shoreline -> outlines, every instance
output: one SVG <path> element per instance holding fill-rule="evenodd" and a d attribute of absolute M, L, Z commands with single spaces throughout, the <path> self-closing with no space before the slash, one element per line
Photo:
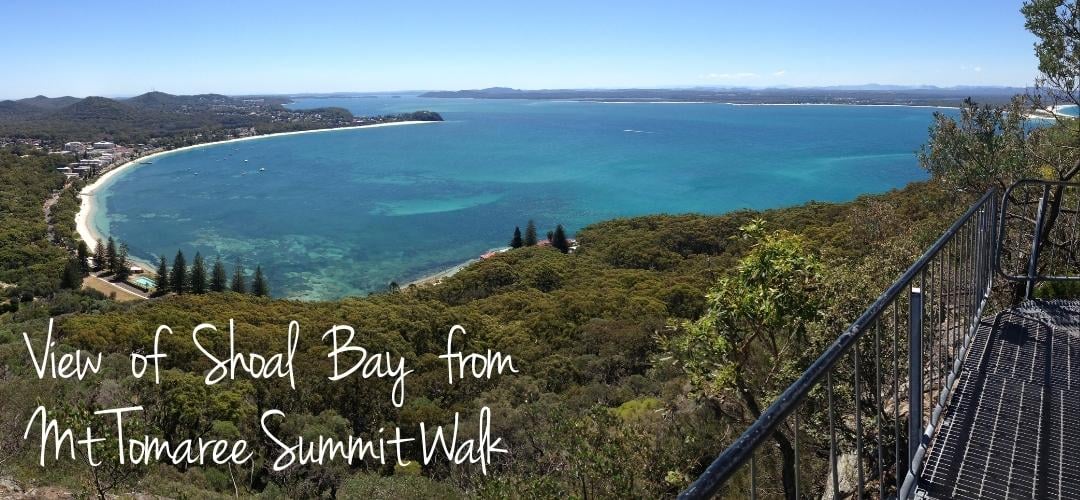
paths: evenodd
<path fill-rule="evenodd" d="M 926 105 L 914 104 L 870 104 L 848 103 L 816 103 L 812 102 L 800 103 L 743 103 L 712 101 L 651 101 L 645 100 L 617 101 L 589 100 L 585 99 L 583 100 L 551 100 L 557 102 L 573 102 L 607 104 L 710 104 L 734 106 L 837 106 L 860 107 L 895 107 L 918 108 L 945 109 L 959 109 L 959 106 Z"/>
<path fill-rule="evenodd" d="M 80 191 L 80 208 L 75 217 L 76 229 L 79 236 L 90 248 L 99 238 L 104 239 L 108 236 L 98 232 L 91 221 L 96 209 L 94 197 L 97 192 L 121 172 L 125 172 L 155 158 L 178 152 L 216 145 L 281 136 L 369 128 L 430 123 L 436 123 L 428 121 L 402 121 L 362 125 L 283 132 L 250 136 L 197 144 L 156 152 L 140 157 L 135 158 L 108 170 Z M 796 106 L 897 107 L 951 109 L 959 109 L 951 106 L 896 104 L 811 103 L 740 103 L 709 101 L 611 101 L 589 100 L 554 100 L 554 102 L 576 102 L 602 104 L 715 104 L 733 106 Z M 454 275 L 470 265 L 483 259 L 474 257 L 453 266 L 406 281 L 400 285 L 402 289 L 413 286 L 430 286 L 439 284 L 444 279 Z M 152 273 L 158 264 L 131 256 L 132 263 L 144 267 L 146 272 Z M 1054 112 L 1058 109 L 1067 106 L 1054 106 Z M 480 98 L 470 97 L 464 99 L 483 100 Z M 503 251 L 506 249 L 491 249 L 495 251 Z"/>
<path fill-rule="evenodd" d="M 488 254 L 498 254 L 511 250 L 511 247 L 497 247 L 491 249 L 482 256 L 472 258 L 461 263 L 434 273 L 428 274 L 401 285 L 401 288 L 407 288 L 413 286 L 419 287 L 436 285 L 440 284 L 443 279 L 453 276 L 470 265 L 485 259 Z"/>
<path fill-rule="evenodd" d="M 415 286 L 418 287 L 432 286 L 440 284 L 443 279 L 451 277 L 470 265 L 481 260 L 480 258 L 473 258 L 454 266 L 431 274 L 420 277 L 399 286 L 403 289 Z"/>
<path fill-rule="evenodd" d="M 91 222 L 95 209 L 94 197 L 98 189 L 105 187 L 107 183 L 120 173 L 130 170 L 155 158 L 174 153 L 211 146 L 236 142 L 283 136 L 336 131 L 431 123 L 439 123 L 434 121 L 401 121 L 386 123 L 282 132 L 249 136 L 197 144 L 157 152 L 132 159 L 105 172 L 79 192 L 80 202 L 80 207 L 75 217 L 76 231 L 92 253 L 98 239 L 104 239 L 108 236 L 99 233 Z M 151 272 L 156 265 L 134 257 L 129 258 L 137 265 L 147 267 L 146 271 Z"/>
<path fill-rule="evenodd" d="M 1026 118 L 1028 119 L 1055 120 L 1062 118 L 1077 118 L 1077 115 L 1071 115 L 1061 112 L 1067 108 L 1073 108 L 1077 106 L 1070 104 L 1059 104 L 1046 108 L 1027 113 Z"/>
<path fill-rule="evenodd" d="M 846 103 L 722 103 L 733 106 L 836 106 L 859 107 L 894 107 L 917 108 L 946 109 L 961 109 L 957 106 L 928 105 L 908 104 L 868 104 Z"/>

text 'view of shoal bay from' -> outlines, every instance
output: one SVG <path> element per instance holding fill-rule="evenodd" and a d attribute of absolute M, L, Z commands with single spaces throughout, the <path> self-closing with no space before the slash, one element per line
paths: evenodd
<path fill-rule="evenodd" d="M 119 173 L 95 189 L 89 225 L 95 232 L 127 242 L 133 257 L 149 263 L 180 248 L 233 262 L 261 263 L 267 270 L 274 296 L 312 300 L 331 299 L 383 290 L 392 282 L 403 284 L 448 268 L 507 244 L 515 227 L 534 219 L 542 234 L 561 223 L 572 233 L 588 224 L 617 217 L 659 213 L 721 213 L 743 208 L 760 209 L 788 206 L 812 200 L 845 201 L 864 193 L 883 192 L 925 178 L 914 153 L 925 139 L 934 111 L 953 112 L 942 108 L 893 106 L 735 105 L 712 103 L 624 103 L 523 100 L 484 100 L 381 96 L 365 98 L 298 98 L 289 106 L 295 109 L 338 106 L 363 116 L 427 109 L 441 113 L 445 122 L 280 136 L 212 145 L 168 154 Z"/>

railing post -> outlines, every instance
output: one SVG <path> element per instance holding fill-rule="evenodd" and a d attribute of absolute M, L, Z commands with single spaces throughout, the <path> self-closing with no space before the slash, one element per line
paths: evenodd
<path fill-rule="evenodd" d="M 1044 183 L 1042 196 L 1039 203 L 1035 223 L 1035 227 L 1033 236 L 1032 247 L 1027 269 L 1027 280 L 1025 290 L 1025 299 L 1031 299 L 1034 291 L 1035 281 L 1037 274 L 1037 263 L 1039 254 L 1045 209 L 1048 201 L 1050 186 Z"/>
<path fill-rule="evenodd" d="M 909 329 L 909 374 L 910 378 L 909 395 L 909 420 L 908 455 L 909 473 L 918 472 L 911 468 L 913 460 L 921 443 L 923 429 L 922 424 L 923 369 L 922 365 L 923 297 L 922 288 L 912 287 L 910 294 Z"/>

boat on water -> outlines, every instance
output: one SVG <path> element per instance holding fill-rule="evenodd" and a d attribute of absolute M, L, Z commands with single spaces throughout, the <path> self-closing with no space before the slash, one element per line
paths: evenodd
<path fill-rule="evenodd" d="M 263 167 L 258 170 L 261 172 L 263 172 L 267 170 L 265 169 L 267 168 Z"/>
<path fill-rule="evenodd" d="M 138 163 L 140 164 L 147 165 L 154 163 L 151 161 L 142 161 Z"/>

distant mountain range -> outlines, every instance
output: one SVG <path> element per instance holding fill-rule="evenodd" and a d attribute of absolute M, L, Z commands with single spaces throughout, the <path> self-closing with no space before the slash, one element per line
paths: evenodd
<path fill-rule="evenodd" d="M 906 86 L 867 84 L 868 85 L 801 88 L 765 88 L 761 89 L 705 87 L 670 89 L 558 89 L 524 90 L 502 87 L 468 90 L 426 92 L 421 97 L 446 98 L 573 100 L 604 102 L 621 101 L 655 102 L 662 101 L 689 102 L 709 102 L 743 104 L 833 104 L 957 106 L 968 96 L 981 103 L 1000 104 L 1007 102 L 1015 95 L 1025 93 L 1028 89 L 1016 87 L 991 87 L 969 86 L 943 88 L 931 86 L 910 87 Z"/>

